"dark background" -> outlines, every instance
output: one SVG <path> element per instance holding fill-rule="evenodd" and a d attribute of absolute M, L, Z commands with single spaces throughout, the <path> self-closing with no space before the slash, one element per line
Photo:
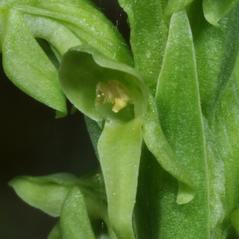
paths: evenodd
<path fill-rule="evenodd" d="M 55 222 L 55 220 L 37 210 L 30 207 L 21 201 L 7 184 L 9 180 L 19 175 L 32 175 L 34 176 L 45 175 L 58 172 L 70 172 L 76 174 L 81 174 L 97 167 L 95 156 L 85 126 L 82 116 L 80 112 L 63 119 L 54 119 L 54 112 L 45 106 L 35 101 L 16 88 L 4 75 L 1 62 L 0 63 L 0 166 L 0 239 L 45 239 Z M 115 0 L 94 0 L 99 8 L 107 15 L 123 34 L 127 39 L 128 33 L 128 28 L 126 22 L 126 17 L 121 10 Z"/>

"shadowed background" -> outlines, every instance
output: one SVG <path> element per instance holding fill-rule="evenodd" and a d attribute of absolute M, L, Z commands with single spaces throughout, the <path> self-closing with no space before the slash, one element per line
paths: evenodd
<path fill-rule="evenodd" d="M 0 107 L 1 111 L 0 116 L 0 239 L 45 239 L 55 222 L 55 220 L 23 203 L 7 185 L 8 181 L 18 175 L 30 175 L 34 176 L 45 175 L 60 172 L 68 172 L 76 174 L 81 174 L 97 167 L 97 163 L 85 126 L 82 116 L 80 112 L 63 119 L 55 119 L 53 111 L 27 96 L 15 87 L 5 76 L 1 64 L 0 71 Z M 112 21 L 119 29 L 125 37 L 128 37 L 128 28 L 126 22 L 126 18 L 115 0 L 94 0 L 98 6 Z"/>

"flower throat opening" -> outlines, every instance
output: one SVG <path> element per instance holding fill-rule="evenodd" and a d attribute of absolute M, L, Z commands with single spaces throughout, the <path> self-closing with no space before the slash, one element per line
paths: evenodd
<path fill-rule="evenodd" d="M 103 82 L 99 82 L 96 87 L 96 104 L 112 104 L 112 110 L 115 114 L 119 112 L 123 109 L 128 106 L 128 105 L 131 101 L 127 88 L 117 80 L 108 80 L 110 81 Z"/>

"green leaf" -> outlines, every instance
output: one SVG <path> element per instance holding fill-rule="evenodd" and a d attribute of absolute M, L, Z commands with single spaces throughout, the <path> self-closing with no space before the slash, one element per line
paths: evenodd
<path fill-rule="evenodd" d="M 213 163 L 209 162 L 210 170 L 210 180 L 214 187 L 210 189 L 211 199 L 210 211 L 211 209 L 211 223 L 215 228 L 216 233 L 223 233 L 227 234 L 228 228 L 231 223 L 229 218 L 232 212 L 237 206 L 239 193 L 238 190 L 238 174 L 239 170 L 238 166 L 237 157 L 239 152 L 238 147 L 238 100 L 238 59 L 235 66 L 236 57 L 238 53 L 238 33 L 237 29 L 238 21 L 238 13 L 239 5 L 237 4 L 229 14 L 219 22 L 219 27 L 215 28 L 204 23 L 202 28 L 197 30 L 196 39 L 195 43 L 197 52 L 197 57 L 199 69 L 200 87 L 204 111 L 208 119 L 208 126 L 211 133 L 212 142 L 210 148 L 214 150 L 215 159 Z"/>
<path fill-rule="evenodd" d="M 93 4 L 85 0 L 69 1 L 51 0 L 53 1 L 29 0 L 15 1 L 0 1 L 0 17 L 1 21 L 0 28 L 0 40 L 1 50 L 3 54 L 3 65 L 7 75 L 15 85 L 27 94 L 39 101 L 58 111 L 56 115 L 64 115 L 66 111 L 65 99 L 62 93 L 58 80 L 58 73 L 54 66 L 40 47 L 35 39 L 36 38 L 44 39 L 49 43 L 53 53 L 57 56 L 58 60 L 69 49 L 79 45 L 83 42 L 89 44 L 105 54 L 124 63 L 132 64 L 132 59 L 127 46 L 117 29 L 101 12 L 97 10 Z"/>
<path fill-rule="evenodd" d="M 106 235 L 101 235 L 96 238 L 98 239 L 108 239 L 110 238 Z"/>
<path fill-rule="evenodd" d="M 73 33 L 66 27 L 63 24 L 49 18 L 37 16 L 27 15 L 25 15 L 24 19 L 33 36 L 36 38 L 44 39 L 45 40 L 51 44 L 60 56 L 64 56 L 62 55 L 71 48 L 82 44 L 81 40 Z"/>
<path fill-rule="evenodd" d="M 88 214 L 86 205 L 84 197 L 79 188 L 75 187 L 68 194 L 63 206 L 61 214 L 60 223 L 63 238 L 68 239 L 82 238 L 89 239 L 93 239 L 95 238 L 94 233 L 91 226 L 90 220 Z"/>
<path fill-rule="evenodd" d="M 173 14 L 173 13 L 183 9 L 188 6 L 188 5 L 194 1 L 195 0 L 168 0 L 166 6 L 166 11 L 165 9 L 166 15 L 170 15 Z"/>
<path fill-rule="evenodd" d="M 48 239 L 62 239 L 61 232 L 59 224 L 56 224 L 51 231 L 47 238 Z"/>
<path fill-rule="evenodd" d="M 233 212 L 231 216 L 231 222 L 233 226 L 236 230 L 236 231 L 239 236 L 239 212 L 238 208 L 234 211 Z"/>
<path fill-rule="evenodd" d="M 60 77 L 63 91 L 73 105 L 87 116 L 97 121 L 100 121 L 106 118 L 128 120 L 135 116 L 142 115 L 145 109 L 146 104 L 145 102 L 146 94 L 144 85 L 139 76 L 134 70 L 134 69 L 124 64 L 113 61 L 90 47 L 86 46 L 80 46 L 82 47 L 75 48 L 66 53 L 63 59 L 60 71 Z M 121 100 L 125 103 L 124 107 L 118 109 L 117 99 Z M 101 93 L 97 93 L 98 90 Z M 100 99 L 97 99 L 98 95 Z"/>
<path fill-rule="evenodd" d="M 156 85 L 162 62 L 166 40 L 167 40 L 167 33 L 168 29 L 167 24 L 163 16 L 163 10 L 162 1 L 148 0 L 133 1 L 129 0 L 119 0 L 119 2 L 128 15 L 130 25 L 131 33 L 131 45 L 133 52 L 136 67 L 145 81 L 145 82 L 149 87 L 154 94 Z"/>
<path fill-rule="evenodd" d="M 97 147 L 98 141 L 100 137 L 102 130 L 102 129 L 97 122 L 94 121 L 87 117 L 85 117 L 85 121 L 88 132 L 94 149 L 96 155 L 98 158 L 98 154 Z"/>
<path fill-rule="evenodd" d="M 73 187 L 78 179 L 70 175 L 64 174 L 59 174 L 55 175 L 42 177 L 30 177 L 24 176 L 18 177 L 14 179 L 9 183 L 11 187 L 15 190 L 18 196 L 30 205 L 43 211 L 51 216 L 55 217 L 59 216 L 61 211 L 62 205 L 71 187 Z"/>
<path fill-rule="evenodd" d="M 206 162 L 205 155 L 203 129 L 199 93 L 197 73 L 194 49 L 191 30 L 185 13 L 181 12 L 173 15 L 171 20 L 168 41 L 166 47 L 162 69 L 159 77 L 156 95 L 158 109 L 160 120 L 157 120 L 157 110 L 153 104 L 152 100 L 146 117 L 145 130 L 145 135 L 146 143 L 163 168 L 179 180 L 179 192 L 177 198 L 177 203 L 182 204 L 189 202 L 193 197 L 193 189 L 197 188 L 197 180 L 196 179 L 204 168 Z M 199 158 L 201 162 L 196 167 L 195 163 Z M 158 146 L 157 142 L 161 142 L 161 147 Z M 159 127 L 161 122 L 163 130 Z M 163 137 L 165 132 L 167 140 Z M 182 66 L 179 69 L 178 65 Z"/>
<path fill-rule="evenodd" d="M 201 239 L 206 238 L 210 238 L 209 198 L 208 191 L 208 168 L 206 154 L 204 127 L 200 104 L 199 90 L 197 74 L 196 60 L 191 30 L 189 22 L 185 11 L 181 11 L 173 15 L 171 19 L 169 35 L 164 58 L 163 64 L 158 83 L 156 98 L 161 125 L 167 139 L 176 156 L 178 163 L 184 170 L 184 175 L 187 174 L 195 186 L 195 196 L 192 201 L 184 205 L 178 205 L 176 201 L 177 193 L 177 182 L 167 173 L 159 169 L 155 170 L 159 176 L 154 175 L 156 181 L 159 185 L 156 192 L 160 195 L 160 201 L 156 202 L 152 197 L 152 202 L 157 211 L 157 215 L 161 215 L 156 224 L 158 227 L 158 234 L 161 238 L 168 239 L 175 238 L 179 239 L 187 237 L 187 239 L 196 238 Z"/>
<path fill-rule="evenodd" d="M 78 179 L 79 181 L 77 185 L 83 194 L 86 202 L 88 213 L 89 214 L 91 219 L 101 219 L 105 221 L 107 223 L 108 218 L 107 213 L 107 207 L 106 196 L 105 187 L 102 174 L 98 173 L 93 173 L 95 174 L 90 174 L 85 176 Z"/>
<path fill-rule="evenodd" d="M 135 239 L 133 228 L 133 213 L 136 197 L 139 167 L 141 151 L 142 137 L 142 121 L 139 119 L 135 119 L 125 123 L 112 121 L 106 122 L 98 144 L 98 150 L 100 158 L 100 162 L 105 182 L 108 204 L 108 209 L 110 222 L 119 239 Z"/>
<path fill-rule="evenodd" d="M 35 177 L 24 176 L 15 178 L 9 183 L 13 188 L 16 192 L 19 197 L 31 206 L 39 209 L 53 217 L 58 217 L 61 212 L 62 206 L 67 195 L 71 188 L 77 185 L 81 190 L 85 197 L 88 210 L 89 213 L 92 218 L 102 218 L 106 219 L 106 199 L 103 181 L 101 175 L 97 173 L 95 174 L 78 178 L 70 174 L 60 173 L 62 174 L 55 174 L 47 176 Z"/>
<path fill-rule="evenodd" d="M 191 11 L 192 17 L 191 21 L 194 37 L 194 41 L 196 52 L 198 69 L 201 103 L 204 115 L 208 118 L 214 114 L 215 108 L 218 98 L 220 98 L 220 92 L 223 91 L 232 72 L 238 50 L 239 36 L 237 29 L 239 18 L 238 12 L 239 8 L 238 4 L 231 13 L 219 23 L 219 27 L 214 27 L 206 22 L 201 13 L 199 15 L 200 5 L 195 5 L 193 10 Z"/>
<path fill-rule="evenodd" d="M 180 205 L 188 202 L 192 200 L 194 194 L 195 184 L 191 179 L 191 177 L 187 170 L 182 166 L 180 161 L 176 159 L 176 156 L 169 144 L 167 140 L 161 127 L 160 122 L 158 118 L 158 113 L 156 104 L 152 96 L 149 97 L 148 108 L 147 112 L 145 115 L 144 125 L 143 130 L 143 134 L 144 140 L 150 152 L 154 155 L 161 167 L 177 179 L 178 179 L 180 184 L 178 196 L 177 201 Z M 188 194 L 184 193 L 188 192 Z"/>
<path fill-rule="evenodd" d="M 116 27 L 89 1 L 83 0 L 74 1 L 74 3 L 62 1 L 55 0 L 53 1 L 38 1 L 33 4 L 24 5 L 24 4 L 17 6 L 16 8 L 21 11 L 30 15 L 54 19 L 62 24 L 75 34 L 75 35 L 85 43 L 97 49 L 104 54 L 113 59 L 116 59 L 123 63 L 132 64 L 132 59 L 130 53 L 126 44 L 122 37 L 119 33 Z"/>
<path fill-rule="evenodd" d="M 158 163 L 144 144 L 142 151 L 140 166 L 139 176 L 138 183 L 137 196 L 135 208 L 135 219 L 136 239 L 143 239 L 147 238 L 154 239 L 159 239 L 159 230 L 160 226 L 159 222 L 162 215 L 159 209 L 160 202 L 162 194 L 160 191 L 160 186 L 159 177 L 162 173 L 158 170 L 160 166 Z"/>
<path fill-rule="evenodd" d="M 200 104 L 199 89 L 197 71 L 195 52 L 193 42 L 192 35 L 188 19 L 186 13 L 184 11 L 173 14 L 171 21 L 169 35 L 164 58 L 162 69 L 159 77 L 156 95 L 159 116 L 162 127 L 169 142 L 176 155 L 176 159 L 178 162 L 190 176 L 191 180 L 197 184 L 197 179 L 201 177 L 201 173 L 205 179 L 207 178 L 205 174 L 206 164 L 204 128 L 203 129 L 202 114 Z"/>
<path fill-rule="evenodd" d="M 223 201 L 224 203 L 225 217 L 229 218 L 233 210 L 234 210 L 238 207 L 239 193 L 239 183 L 238 185 L 239 169 L 238 157 L 239 151 L 238 143 L 239 139 L 239 130 L 238 132 L 239 124 L 239 103 L 238 99 L 239 91 L 239 56 L 238 58 L 235 67 L 227 86 L 218 102 L 215 115 L 213 119 L 210 123 L 210 127 L 211 127 L 214 134 L 216 145 L 216 149 L 223 163 L 224 180 L 225 188 L 225 197 Z"/>
<path fill-rule="evenodd" d="M 58 111 L 65 113 L 66 109 L 65 99 L 62 93 L 58 79 L 58 74 L 56 69 L 49 59 L 47 57 L 36 41 L 29 30 L 24 21 L 24 16 L 13 10 L 9 12 L 7 20 L 2 49 L 4 70 L 11 81 L 19 88 L 27 94 L 39 101 Z"/>
<path fill-rule="evenodd" d="M 226 14 L 230 12 L 230 11 L 238 2 L 238 0 L 203 0 L 203 6 L 205 18 L 206 18 L 208 22 L 214 25 L 218 25 L 218 23 Z"/>

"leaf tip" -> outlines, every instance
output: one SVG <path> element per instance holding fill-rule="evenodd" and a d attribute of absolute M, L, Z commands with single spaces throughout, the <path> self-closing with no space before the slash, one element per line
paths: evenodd
<path fill-rule="evenodd" d="M 195 194 L 193 189 L 185 184 L 179 182 L 177 198 L 176 200 L 177 204 L 182 205 L 186 204 L 190 202 L 194 199 Z"/>

